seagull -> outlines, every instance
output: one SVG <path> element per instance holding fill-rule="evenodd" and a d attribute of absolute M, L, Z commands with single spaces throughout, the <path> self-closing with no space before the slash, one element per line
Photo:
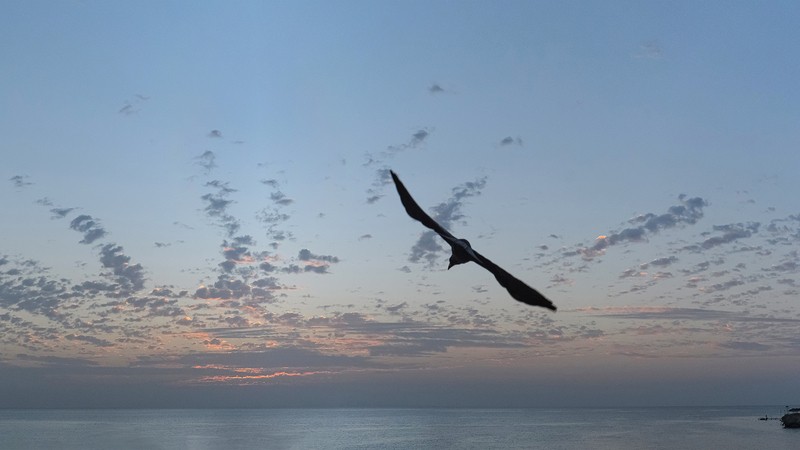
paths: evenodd
<path fill-rule="evenodd" d="M 410 217 L 418 221 L 438 234 L 451 246 L 452 254 L 449 260 L 448 270 L 454 266 L 472 261 L 483 267 L 494 275 L 499 284 L 505 288 L 514 299 L 529 305 L 542 307 L 556 311 L 554 304 L 540 293 L 475 251 L 467 240 L 457 238 L 431 218 L 416 202 L 395 173 L 389 170 L 403 205 Z"/>

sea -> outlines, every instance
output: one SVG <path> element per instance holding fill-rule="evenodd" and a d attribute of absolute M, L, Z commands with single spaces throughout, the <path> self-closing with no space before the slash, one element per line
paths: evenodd
<path fill-rule="evenodd" d="M 741 407 L 581 408 L 545 409 L 231 409 L 149 410 L 124 409 L 58 410 L 0 410 L 0 449 L 383 449 L 694 449 L 800 449 L 800 429 L 783 429 L 779 420 L 758 420 L 763 417 L 780 418 L 782 406 L 748 406 Z"/>

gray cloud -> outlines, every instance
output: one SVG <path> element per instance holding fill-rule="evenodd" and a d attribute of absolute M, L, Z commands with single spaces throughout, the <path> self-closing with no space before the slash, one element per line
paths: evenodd
<path fill-rule="evenodd" d="M 339 263 L 339 258 L 335 256 L 327 255 L 317 255 L 312 253 L 307 249 L 301 249 L 298 255 L 298 259 L 302 261 L 314 261 L 314 260 L 327 262 L 332 263 Z"/>
<path fill-rule="evenodd" d="M 748 238 L 758 231 L 760 224 L 756 222 L 755 223 L 741 224 L 741 223 L 716 226 L 713 227 L 714 231 L 721 231 L 723 235 L 711 237 L 703 241 L 700 245 L 703 249 L 709 249 L 720 245 L 729 243 L 739 239 Z"/>
<path fill-rule="evenodd" d="M 135 109 L 133 105 L 127 102 L 125 102 L 125 103 L 118 111 L 118 113 L 126 115 L 136 114 L 139 110 Z"/>
<path fill-rule="evenodd" d="M 276 190 L 270 194 L 270 199 L 274 202 L 275 206 L 270 208 L 264 208 L 256 214 L 256 218 L 261 222 L 267 226 L 267 236 L 274 241 L 270 244 L 276 249 L 279 241 L 291 239 L 293 235 L 290 231 L 279 228 L 279 224 L 290 219 L 289 215 L 283 212 L 283 207 L 288 206 L 295 201 L 286 196 L 280 189 L 280 183 L 275 179 L 261 179 L 260 182 L 265 185 L 271 187 Z"/>
<path fill-rule="evenodd" d="M 599 238 L 595 242 L 593 246 L 587 248 L 583 248 L 572 254 L 579 254 L 587 259 L 591 259 L 603 253 L 608 247 L 627 242 L 643 242 L 649 234 L 655 234 L 662 230 L 685 224 L 694 225 L 703 215 L 703 209 L 708 203 L 703 199 L 698 197 L 690 198 L 683 195 L 678 197 L 682 204 L 670 207 L 666 213 L 658 214 L 649 213 L 637 216 L 628 222 L 637 226 L 626 228 L 618 232 L 613 232 Z"/>
<path fill-rule="evenodd" d="M 98 362 L 84 358 L 63 357 L 55 356 L 46 356 L 32 355 L 21 353 L 15 355 L 16 359 L 24 361 L 30 361 L 43 364 L 49 367 L 80 367 L 97 366 Z"/>
<path fill-rule="evenodd" d="M 142 289 L 144 285 L 144 272 L 143 267 L 139 264 L 130 264 L 130 257 L 122 253 L 123 249 L 121 246 L 112 243 L 102 246 L 100 250 L 101 256 L 100 260 L 104 267 L 112 270 L 116 280 L 125 291 L 137 291 Z"/>
<path fill-rule="evenodd" d="M 55 219 L 60 219 L 65 217 L 71 212 L 77 208 L 53 208 L 49 210 L 53 214 L 52 218 Z"/>
<path fill-rule="evenodd" d="M 375 177 L 371 187 L 367 191 L 368 196 L 366 201 L 368 204 L 372 204 L 376 202 L 384 196 L 383 191 L 386 185 L 392 184 L 392 179 L 390 173 L 390 169 L 385 166 L 376 170 Z"/>
<path fill-rule="evenodd" d="M 427 129 L 421 129 L 414 133 L 408 145 L 412 148 L 414 148 L 421 144 L 426 140 L 430 133 Z"/>
<path fill-rule="evenodd" d="M 762 269 L 763 271 L 772 272 L 793 272 L 797 271 L 800 266 L 797 262 L 793 261 L 785 261 L 785 262 L 771 266 L 772 267 Z"/>
<path fill-rule="evenodd" d="M 118 111 L 118 113 L 127 116 L 135 114 L 141 111 L 139 105 L 144 102 L 150 99 L 150 97 L 143 95 L 139 94 L 135 94 L 133 101 L 125 100 L 123 105 Z"/>
<path fill-rule="evenodd" d="M 286 196 L 282 191 L 277 191 L 270 194 L 270 199 L 274 202 L 280 205 L 285 206 L 290 204 L 293 203 L 293 200 L 286 197 Z"/>
<path fill-rule="evenodd" d="M 94 336 L 84 335 L 69 334 L 64 337 L 68 340 L 75 341 L 79 341 L 89 343 L 99 347 L 110 347 L 114 346 L 114 344 L 106 340 L 95 337 Z"/>
<path fill-rule="evenodd" d="M 33 183 L 28 181 L 29 177 L 26 175 L 17 175 L 13 176 L 9 179 L 16 188 L 24 188 L 33 184 Z"/>
<path fill-rule="evenodd" d="M 79 242 L 85 244 L 90 244 L 106 235 L 106 231 L 90 215 L 80 215 L 71 221 L 70 228 L 84 234 L 84 238 Z"/>
<path fill-rule="evenodd" d="M 279 184 L 277 180 L 275 179 L 263 179 L 259 181 L 261 182 L 261 183 L 274 188 L 277 189 L 279 188 Z"/>
<path fill-rule="evenodd" d="M 59 311 L 59 305 L 64 301 L 70 299 L 72 295 L 69 290 L 68 280 L 57 280 L 47 277 L 47 270 L 32 260 L 14 260 L 4 256 L 0 260 L 0 264 L 5 270 L 0 271 L 0 307 L 15 310 L 22 310 L 37 314 L 41 314 L 54 320 L 63 319 L 64 315 L 63 311 Z"/>
<path fill-rule="evenodd" d="M 211 150 L 207 150 L 199 156 L 194 158 L 197 165 L 199 165 L 205 169 L 205 173 L 208 174 L 212 170 L 217 167 L 215 162 L 216 156 Z"/>
<path fill-rule="evenodd" d="M 432 85 L 428 87 L 428 92 L 432 94 L 435 94 L 445 92 L 445 89 L 441 87 L 438 83 L 433 83 Z"/>
<path fill-rule="evenodd" d="M 225 197 L 229 194 L 237 191 L 229 187 L 227 182 L 223 182 L 218 180 L 213 180 L 206 183 L 205 186 L 215 188 L 218 192 L 203 195 L 201 198 L 206 204 L 204 210 L 209 217 L 217 219 L 219 224 L 226 230 L 228 236 L 231 237 L 236 234 L 240 227 L 239 220 L 227 213 L 228 206 L 234 202 Z"/>
<path fill-rule="evenodd" d="M 641 264 L 640 267 L 641 269 L 645 269 L 652 265 L 658 267 L 665 267 L 670 265 L 678 261 L 678 258 L 674 256 L 665 257 L 659 258 L 653 260 L 648 263 Z"/>
<path fill-rule="evenodd" d="M 523 141 L 520 137 L 516 137 L 516 138 L 509 136 L 503 138 L 499 143 L 500 146 L 507 146 L 517 144 L 515 145 L 521 146 L 523 145 Z"/>
<path fill-rule="evenodd" d="M 373 204 L 383 197 L 383 190 L 386 185 L 391 184 L 391 177 L 389 173 L 389 167 L 385 166 L 385 162 L 391 159 L 397 154 L 409 149 L 414 149 L 422 145 L 428 138 L 432 132 L 432 129 L 424 128 L 413 133 L 410 139 L 407 143 L 399 145 L 387 147 L 387 150 L 377 155 L 370 153 L 366 155 L 367 160 L 363 166 L 369 166 L 377 164 L 383 165 L 381 168 L 376 170 L 374 179 L 371 186 L 367 191 L 367 196 L 366 203 Z"/>
<path fill-rule="evenodd" d="M 306 262 L 303 270 L 307 272 L 313 272 L 321 274 L 328 273 L 328 269 L 331 264 L 337 263 L 340 261 L 338 257 L 329 255 L 318 255 L 314 254 L 307 249 L 301 249 L 298 255 L 298 260 Z"/>

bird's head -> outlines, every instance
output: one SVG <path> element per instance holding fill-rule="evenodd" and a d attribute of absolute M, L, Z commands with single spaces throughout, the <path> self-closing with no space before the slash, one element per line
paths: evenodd
<path fill-rule="evenodd" d="M 468 260 L 461 258 L 455 253 L 449 258 L 448 270 L 454 266 L 460 264 L 464 264 L 462 263 L 468 262 Z"/>

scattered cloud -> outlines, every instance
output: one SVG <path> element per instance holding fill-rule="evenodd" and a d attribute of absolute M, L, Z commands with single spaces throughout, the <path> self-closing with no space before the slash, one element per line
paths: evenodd
<path fill-rule="evenodd" d="M 215 161 L 216 157 L 213 151 L 207 150 L 200 155 L 194 158 L 197 165 L 199 165 L 204 168 L 206 174 L 210 173 L 210 171 L 217 167 Z"/>
<path fill-rule="evenodd" d="M 228 183 L 217 180 L 213 180 L 206 183 L 205 186 L 215 188 L 216 192 L 203 195 L 201 198 L 206 204 L 204 210 L 209 217 L 217 220 L 219 224 L 226 230 L 228 236 L 231 237 L 235 235 L 241 226 L 239 220 L 227 212 L 228 206 L 234 202 L 226 197 L 237 190 L 230 188 Z"/>
<path fill-rule="evenodd" d="M 437 83 L 432 83 L 428 88 L 428 92 L 432 94 L 437 94 L 445 92 L 445 90 L 442 86 Z"/>
<path fill-rule="evenodd" d="M 128 116 L 135 114 L 141 111 L 141 104 L 149 100 L 151 97 L 140 94 L 135 94 L 132 100 L 125 100 L 122 107 L 118 111 L 118 113 L 123 115 Z"/>
<path fill-rule="evenodd" d="M 142 289 L 144 285 L 144 274 L 143 267 L 139 264 L 130 264 L 130 257 L 122 253 L 123 249 L 121 246 L 111 243 L 102 246 L 100 250 L 102 267 L 111 269 L 116 281 L 120 286 L 124 292 L 137 291 Z"/>
<path fill-rule="evenodd" d="M 98 222 L 89 215 L 81 215 L 70 221 L 70 228 L 84 234 L 84 238 L 79 242 L 83 244 L 90 244 L 103 237 L 108 233 L 100 225 Z"/>
<path fill-rule="evenodd" d="M 376 169 L 374 179 L 370 188 L 367 189 L 367 204 L 373 204 L 383 197 L 383 190 L 385 186 L 391 184 L 391 177 L 389 174 L 389 168 L 386 163 L 400 153 L 410 149 L 415 149 L 421 146 L 429 137 L 434 130 L 430 128 L 422 128 L 412 134 L 408 142 L 403 144 L 390 146 L 385 151 L 374 154 L 369 152 L 366 156 L 367 161 L 363 164 L 366 166 L 380 165 L 381 167 Z"/>
<path fill-rule="evenodd" d="M 635 217 L 628 221 L 632 226 L 616 232 L 600 235 L 592 246 L 581 248 L 576 251 L 570 252 L 564 256 L 579 255 L 586 259 L 592 259 L 603 254 L 611 246 L 629 242 L 642 242 L 646 240 L 647 236 L 655 234 L 662 230 L 673 228 L 682 225 L 693 225 L 703 217 L 703 208 L 708 205 L 707 201 L 699 197 L 688 198 L 682 194 L 679 198 L 681 204 L 670 207 L 666 213 L 659 214 L 647 213 Z"/>
<path fill-rule="evenodd" d="M 65 217 L 70 213 L 76 209 L 77 208 L 53 208 L 49 210 L 53 214 L 52 218 L 55 219 L 60 219 Z"/>
<path fill-rule="evenodd" d="M 14 175 L 9 180 L 11 181 L 15 188 L 21 189 L 32 185 L 33 183 L 29 181 L 29 177 L 26 175 Z"/>
<path fill-rule="evenodd" d="M 519 137 L 513 138 L 515 137 L 508 136 L 504 138 L 499 142 L 500 147 L 501 146 L 508 146 L 512 145 L 523 146 L 523 142 L 521 138 Z"/>
<path fill-rule="evenodd" d="M 327 273 L 330 266 L 332 264 L 338 263 L 340 261 L 338 257 L 330 255 L 317 255 L 311 252 L 307 249 L 301 249 L 298 255 L 299 260 L 304 262 L 303 270 L 307 272 L 323 273 Z"/>

